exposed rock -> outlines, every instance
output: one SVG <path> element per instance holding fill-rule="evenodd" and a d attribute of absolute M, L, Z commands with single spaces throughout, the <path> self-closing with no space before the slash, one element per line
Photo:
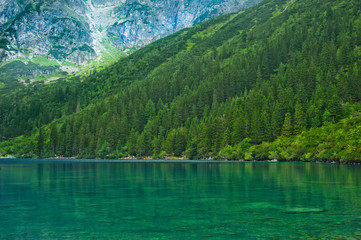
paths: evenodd
<path fill-rule="evenodd" d="M 106 53 L 110 53 L 109 47 L 105 43 L 112 44 L 126 53 L 131 49 L 137 49 L 158 39 L 186 27 L 190 27 L 198 23 L 218 15 L 236 11 L 251 5 L 261 0 L 155 0 L 55 0 L 51 1 L 39 0 L 0 0 L 0 61 L 9 61 L 21 58 L 31 59 L 38 56 L 47 56 L 48 59 L 60 62 L 68 61 L 78 65 L 84 65 Z"/>
<path fill-rule="evenodd" d="M 121 8 L 117 8 L 114 13 L 119 20 L 107 29 L 107 33 L 108 37 L 113 37 L 112 42 L 118 46 L 125 48 L 139 48 L 167 35 L 184 28 L 189 27 L 218 15 L 238 11 L 260 1 L 228 0 L 220 0 L 216 1 L 202 0 L 160 0 L 156 1 L 146 0 L 142 1 L 128 0 Z"/>

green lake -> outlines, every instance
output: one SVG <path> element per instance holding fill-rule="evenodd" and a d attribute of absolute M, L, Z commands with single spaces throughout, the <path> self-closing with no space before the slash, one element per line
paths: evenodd
<path fill-rule="evenodd" d="M 222 162 L 211 162 L 117 161 L 65 160 L 34 160 L 4 159 L 0 162 L 0 239 L 191 239 L 361 239 L 361 166 L 353 166 L 313 163 Z"/>

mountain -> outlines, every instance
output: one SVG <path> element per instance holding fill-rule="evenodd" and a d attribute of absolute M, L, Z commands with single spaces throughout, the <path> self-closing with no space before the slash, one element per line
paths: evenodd
<path fill-rule="evenodd" d="M 0 101 L 0 135 L 3 141 L 0 145 L 0 155 L 26 157 L 59 155 L 95 158 L 115 158 L 132 156 L 162 158 L 168 156 L 183 157 L 193 159 L 235 159 L 326 160 L 351 162 L 361 159 L 359 136 L 360 128 L 361 74 L 359 68 L 361 61 L 361 35 L 360 0 L 331 1 L 306 0 L 302 1 L 274 0 L 265 0 L 247 10 L 218 17 L 191 28 L 187 28 L 152 43 L 100 71 L 94 71 L 88 76 L 78 76 L 68 81 L 64 80 L 46 85 L 38 85 L 4 94 Z"/>
<path fill-rule="evenodd" d="M 41 0 L 0 0 L 0 59 L 3 63 L 12 61 L 9 67 L 1 69 L 3 79 L 10 75 L 26 84 L 35 80 L 38 75 L 44 73 L 55 73 L 47 79 L 51 81 L 77 70 L 79 66 L 87 65 L 93 61 L 114 61 L 120 57 L 183 28 L 190 27 L 203 21 L 219 15 L 240 10 L 250 6 L 260 0 L 216 0 L 212 1 L 204 0 L 121 0 L 53 0 L 49 1 Z"/>

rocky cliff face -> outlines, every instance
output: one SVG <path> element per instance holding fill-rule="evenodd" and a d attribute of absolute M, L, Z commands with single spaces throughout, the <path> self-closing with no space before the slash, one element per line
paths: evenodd
<path fill-rule="evenodd" d="M 114 14 L 118 20 L 112 25 L 107 28 L 107 36 L 112 38 L 112 44 L 125 48 L 139 48 L 153 41 L 184 28 L 189 27 L 218 15 L 231 12 L 237 11 L 248 6 L 257 1 L 231 0 L 217 0 L 213 1 L 205 0 L 169 0 L 147 1 L 129 0 L 120 8 L 115 9 Z"/>
<path fill-rule="evenodd" d="M 70 61 L 78 65 L 86 63 L 87 61 L 96 57 L 92 44 L 93 40 L 90 27 L 84 16 L 86 13 L 86 6 L 82 0 L 34 1 L 1 0 L 0 5 L 1 12 L 0 14 L 2 22 L 1 30 L 3 51 L 1 56 L 3 60 L 7 61 L 19 58 L 32 58 L 45 55 L 51 60 Z M 7 11 L 13 6 L 15 11 Z"/>
<path fill-rule="evenodd" d="M 2 62 L 18 59 L 25 59 L 29 60 L 41 56 L 46 56 L 48 60 L 61 64 L 66 61 L 78 65 L 84 65 L 95 59 L 99 58 L 105 54 L 115 58 L 115 48 L 119 49 L 126 53 L 132 51 L 183 28 L 191 26 L 218 15 L 240 10 L 260 1 L 261 0 L 0 0 L 0 58 Z"/>

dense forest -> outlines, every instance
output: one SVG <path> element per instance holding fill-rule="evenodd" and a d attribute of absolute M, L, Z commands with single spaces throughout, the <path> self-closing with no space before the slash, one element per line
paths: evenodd
<path fill-rule="evenodd" d="M 306 0 L 302 1 L 274 0 L 265 0 L 259 4 L 245 11 L 227 15 L 209 21 L 192 28 L 183 30 L 149 45 L 103 70 L 46 85 L 37 85 L 12 91 L 0 92 L 0 115 L 2 123 L 0 127 L 0 156 L 35 157 L 50 157 L 57 156 L 87 158 L 121 158 L 130 156 L 159 158 L 170 157 L 183 157 L 191 159 L 231 159 L 261 160 L 272 159 L 287 160 L 356 161 L 361 160 L 360 124 L 361 76 L 361 2 L 356 0 Z"/>

